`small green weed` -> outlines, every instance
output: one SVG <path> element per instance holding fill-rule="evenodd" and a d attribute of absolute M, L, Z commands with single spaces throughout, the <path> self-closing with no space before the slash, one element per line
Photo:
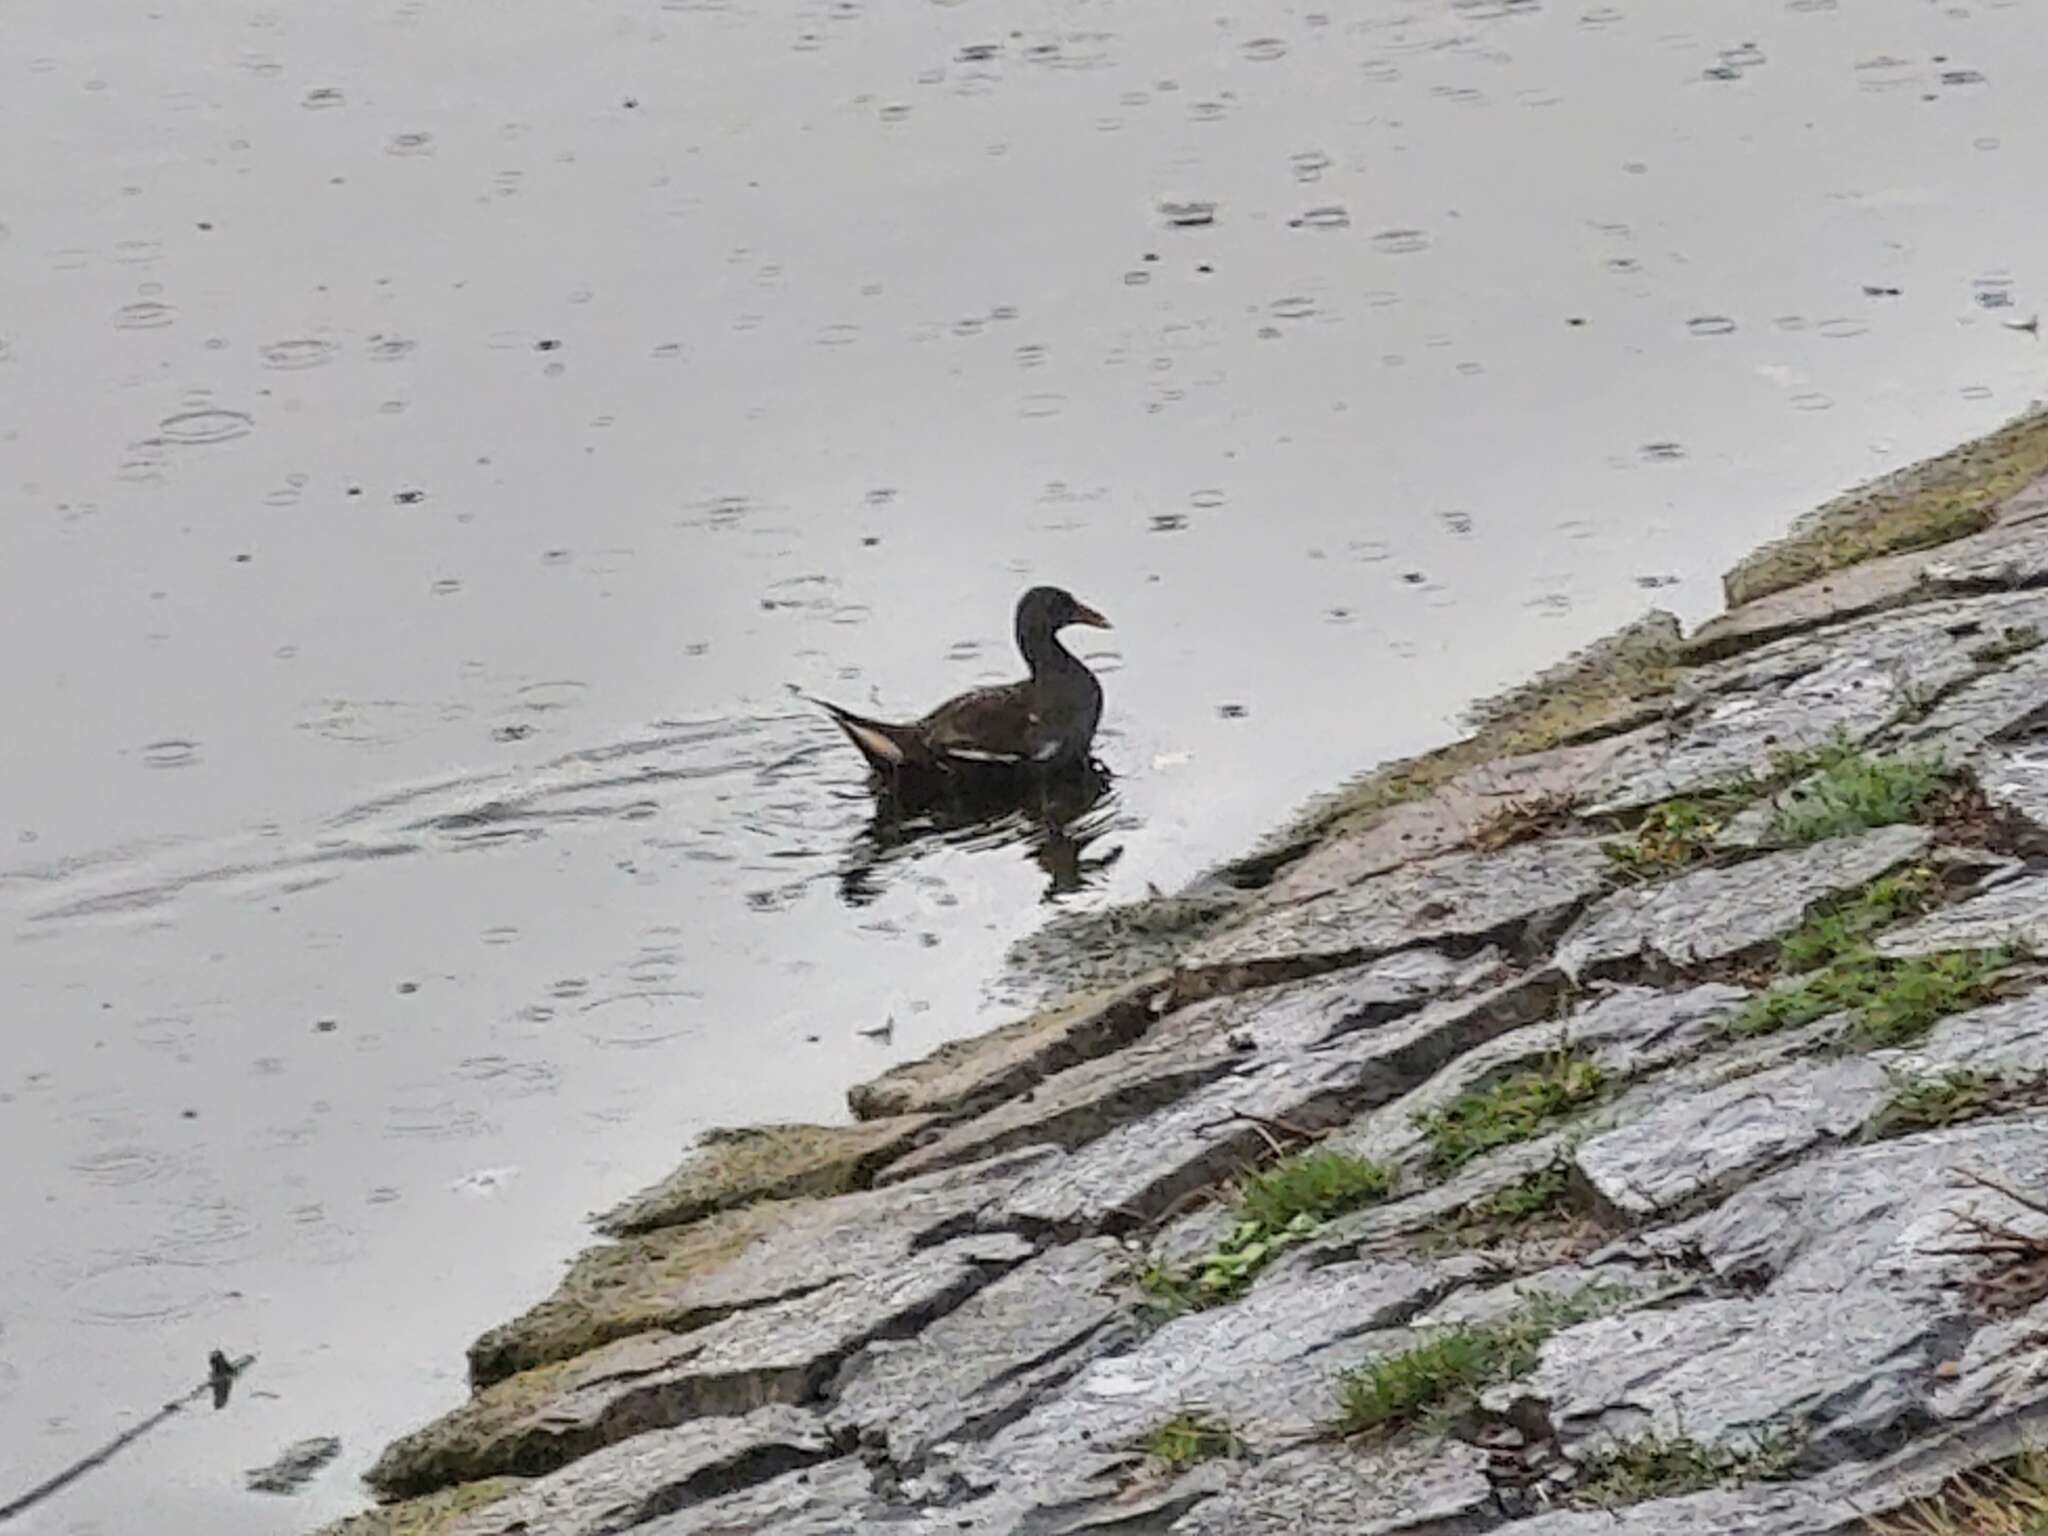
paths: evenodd
<path fill-rule="evenodd" d="M 1943 788 L 1949 773 L 1938 757 L 1848 755 L 1829 762 L 1791 792 L 1773 815 L 1767 840 L 1784 847 L 1804 846 L 1867 829 L 1914 821 Z"/>
<path fill-rule="evenodd" d="M 1897 1046 L 1918 1039 L 1942 1017 L 1993 1000 L 1997 982 L 2010 964 L 2012 956 L 2005 950 L 1949 952 L 1891 962 L 1882 986 L 1859 1007 L 1854 1033 L 1859 1042 L 1870 1047 Z"/>
<path fill-rule="evenodd" d="M 1779 789 L 1815 773 L 1831 771 L 1861 756 L 1861 748 L 1845 733 L 1837 731 L 1816 746 L 1772 753 L 1764 780 L 1755 786 L 1760 791 Z"/>
<path fill-rule="evenodd" d="M 1174 1471 L 1180 1471 L 1206 1460 L 1238 1456 L 1242 1446 L 1240 1439 L 1228 1425 L 1199 1413 L 1183 1412 L 1168 1420 L 1150 1433 L 1141 1443 L 1141 1450 Z"/>
<path fill-rule="evenodd" d="M 1750 1000 L 1727 1023 L 1731 1035 L 1747 1038 L 1803 1025 L 1837 1011 L 1853 1014 L 1851 1033 L 1857 1043 L 1872 1047 L 1896 1046 L 1918 1038 L 1943 1016 L 1993 1000 L 1998 981 L 2013 957 L 2007 950 L 1965 950 L 1902 958 L 1881 957 L 1866 949 L 1839 957 L 1790 986 L 1777 987 Z"/>
<path fill-rule="evenodd" d="M 1681 797 L 1652 807 L 1627 837 L 1602 842 L 1602 850 L 1623 874 L 1644 881 L 1672 873 L 1710 858 L 1728 818 L 1744 803 L 1740 794 Z"/>
<path fill-rule="evenodd" d="M 1826 904 L 1781 943 L 1779 957 L 1782 970 L 1795 973 L 1817 969 L 1864 947 L 1870 935 L 1901 920 L 1924 913 L 1938 903 L 1941 887 L 1940 877 L 1928 866 L 1917 865 L 1881 878 L 1853 894 Z"/>
<path fill-rule="evenodd" d="M 1996 1075 L 1960 1069 L 1929 1075 L 1891 1073 L 1891 1090 L 1886 1101 L 1862 1132 L 1866 1140 L 1876 1140 L 1959 1123 L 1977 1117 L 1997 1105 L 2013 1086 Z"/>
<path fill-rule="evenodd" d="M 1561 1159 L 1532 1171 L 1493 1193 L 1470 1202 L 1436 1224 L 1431 1239 L 1436 1249 L 1481 1247 L 1515 1240 L 1531 1234 L 1534 1229 L 1554 1227 L 1571 1213 L 1569 1165 Z"/>
<path fill-rule="evenodd" d="M 1302 1214 L 1320 1221 L 1383 1199 L 1392 1188 L 1393 1173 L 1376 1163 L 1332 1148 L 1290 1156 L 1253 1173 L 1241 1182 L 1236 1193 L 1236 1207 L 1246 1220 L 1256 1221 L 1269 1230 L 1282 1230 Z"/>
<path fill-rule="evenodd" d="M 1161 1322 L 1201 1308 L 1205 1301 L 1189 1276 L 1167 1265 L 1155 1262 L 1147 1264 L 1135 1274 L 1136 1284 L 1146 1297 L 1146 1306 L 1155 1322 Z"/>
<path fill-rule="evenodd" d="M 1730 1485 L 1787 1478 L 1801 1448 L 1797 1435 L 1786 1431 L 1771 1431 L 1756 1437 L 1751 1449 L 1704 1445 L 1683 1436 L 1666 1438 L 1653 1434 L 1617 1443 L 1582 1462 L 1582 1476 L 1573 1493 L 1574 1503 L 1608 1509 Z"/>
<path fill-rule="evenodd" d="M 1444 1107 L 1418 1115 L 1416 1121 L 1431 1141 L 1430 1165 L 1438 1171 L 1450 1171 L 1495 1148 L 1530 1138 L 1551 1122 L 1599 1098 L 1607 1085 L 1606 1073 L 1591 1058 L 1569 1051 L 1558 1051 L 1537 1070 L 1519 1072 L 1485 1088 L 1466 1093 Z"/>
<path fill-rule="evenodd" d="M 2030 623 L 2005 628 L 1999 637 L 1970 651 L 1971 658 L 1984 666 L 1997 666 L 2040 647 L 2044 638 L 2039 628 Z"/>
<path fill-rule="evenodd" d="M 1343 1374 L 1339 1382 L 1339 1415 L 1335 1427 L 1340 1433 L 1391 1432 L 1414 1425 L 1438 1422 L 1468 1406 L 1483 1388 L 1524 1375 L 1536 1364 L 1543 1341 L 1561 1329 L 1615 1309 L 1629 1293 L 1612 1286 L 1589 1286 L 1568 1297 L 1533 1296 L 1501 1320 L 1485 1324 L 1460 1324 L 1443 1329 L 1422 1343 Z"/>
<path fill-rule="evenodd" d="M 1560 1160 L 1533 1171 L 1510 1185 L 1469 1205 L 1466 1212 L 1482 1221 L 1520 1225 L 1565 1211 L 1569 1202 L 1569 1168 Z"/>
<path fill-rule="evenodd" d="M 1332 1148 L 1293 1155 L 1243 1178 L 1231 1198 L 1239 1220 L 1218 1246 L 1196 1261 L 1190 1273 L 1183 1274 L 1163 1266 L 1151 1265 L 1139 1275 L 1139 1285 L 1152 1299 L 1156 1309 L 1169 1315 L 1226 1302 L 1242 1295 L 1265 1265 L 1334 1217 L 1384 1199 L 1394 1185 L 1393 1173 L 1379 1164 Z"/>

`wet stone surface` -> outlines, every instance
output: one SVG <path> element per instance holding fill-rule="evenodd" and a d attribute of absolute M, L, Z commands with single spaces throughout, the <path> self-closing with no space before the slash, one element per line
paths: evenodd
<path fill-rule="evenodd" d="M 1644 962 L 1677 971 L 1735 957 L 1774 941 L 1799 926 L 1813 905 L 1861 886 L 1924 853 L 1934 841 L 1928 829 L 1912 826 L 1895 826 L 1773 854 L 1726 869 L 1710 869 L 1658 884 L 1622 889 L 1593 907 L 1558 945 L 1558 963 L 1574 976 L 1601 974 Z"/>
<path fill-rule="evenodd" d="M 1586 899 L 1607 888 L 1612 867 L 1595 839 L 1534 843 L 1496 853 L 1452 853 L 1310 897 L 1299 904 L 1280 904 L 1251 910 L 1242 922 L 1185 954 L 1181 963 L 1195 971 L 1271 963 L 1288 966 L 1323 957 L 1367 957 L 1405 947 L 1449 941 L 1514 945 L 1538 943 Z"/>

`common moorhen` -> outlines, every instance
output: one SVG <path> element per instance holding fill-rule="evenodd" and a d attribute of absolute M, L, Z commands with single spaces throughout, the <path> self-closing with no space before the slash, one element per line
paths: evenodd
<path fill-rule="evenodd" d="M 864 717 L 822 699 L 811 700 L 829 712 L 879 776 L 892 782 L 905 777 L 985 781 L 991 774 L 1052 773 L 1084 764 L 1101 714 L 1103 695 L 1099 680 L 1057 639 L 1057 631 L 1072 624 L 1110 629 L 1110 621 L 1059 587 L 1036 586 L 1023 593 L 1015 611 L 1015 639 L 1031 674 L 1018 682 L 972 690 L 945 702 L 919 720 L 893 724 Z"/>

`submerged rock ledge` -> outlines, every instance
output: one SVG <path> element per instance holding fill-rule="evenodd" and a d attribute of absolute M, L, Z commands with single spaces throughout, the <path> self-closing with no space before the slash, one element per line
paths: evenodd
<path fill-rule="evenodd" d="M 1169 916 L 1133 914 L 1092 965 L 1095 990 L 854 1089 L 848 1127 L 768 1127 L 710 1137 L 679 1173 L 617 1209 L 553 1295 L 471 1346 L 471 1400 L 387 1448 L 369 1478 L 388 1503 L 329 1528 L 333 1536 L 845 1536 L 968 1536 L 1658 1532 L 1845 1533 L 2027 1443 L 2048 1415 L 2048 1153 L 2048 821 L 2048 425 L 2038 416 L 1845 501 L 1851 538 L 1822 511 L 1775 555 L 1805 586 L 1742 575 L 1754 598 L 1683 642 L 1667 624 L 1615 670 L 1586 661 L 1491 711 L 1472 741 L 1362 784 Z M 1929 515 L 1928 486 L 1969 516 Z"/>

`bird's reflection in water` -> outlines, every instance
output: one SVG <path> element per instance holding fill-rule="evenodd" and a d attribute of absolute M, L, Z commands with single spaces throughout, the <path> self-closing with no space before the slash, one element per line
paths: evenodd
<path fill-rule="evenodd" d="M 849 905 L 867 905 L 879 897 L 888 865 L 939 845 L 972 850 L 1014 847 L 1026 851 L 1049 877 L 1044 899 L 1051 901 L 1080 890 L 1121 856 L 1121 847 L 1088 853 L 1114 823 L 1117 803 L 1109 770 L 1092 760 L 1068 774 L 1036 780 L 1021 793 L 910 798 L 878 791 L 874 817 L 853 842 L 839 878 L 840 897 Z"/>

